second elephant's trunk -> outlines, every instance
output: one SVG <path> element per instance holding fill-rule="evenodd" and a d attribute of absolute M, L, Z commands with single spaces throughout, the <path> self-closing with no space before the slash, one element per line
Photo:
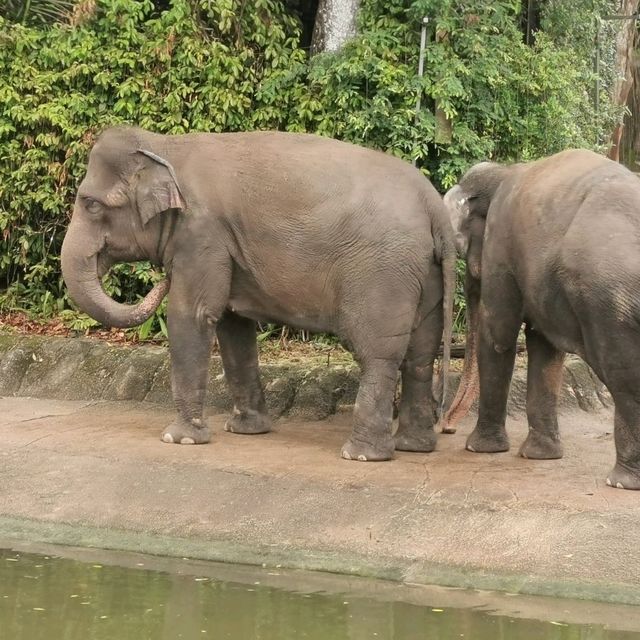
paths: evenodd
<path fill-rule="evenodd" d="M 465 286 L 467 303 L 466 312 L 466 342 L 464 366 L 462 376 L 455 396 L 449 408 L 440 421 L 440 426 L 443 433 L 455 433 L 457 429 L 457 423 L 467 415 L 479 394 L 479 380 L 477 350 L 480 290 L 480 281 L 474 278 L 467 272 Z"/>

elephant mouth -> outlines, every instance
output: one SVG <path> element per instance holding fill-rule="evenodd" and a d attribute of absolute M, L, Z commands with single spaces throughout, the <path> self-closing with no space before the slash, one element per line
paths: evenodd
<path fill-rule="evenodd" d="M 115 262 L 111 259 L 107 257 L 105 253 L 102 251 L 97 254 L 97 277 L 101 280 L 106 276 Z"/>

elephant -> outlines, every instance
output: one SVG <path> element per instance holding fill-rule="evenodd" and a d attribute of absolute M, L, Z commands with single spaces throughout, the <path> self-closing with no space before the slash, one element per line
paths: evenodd
<path fill-rule="evenodd" d="M 605 482 L 612 487 L 640 490 L 640 179 L 626 168 L 589 150 L 570 149 L 537 161 L 507 165 L 485 162 L 473 166 L 443 198 L 451 216 L 457 250 L 466 260 L 466 284 L 470 351 L 458 393 L 443 421 L 444 431 L 454 431 L 456 421 L 468 410 L 479 390 L 478 422 L 466 441 L 466 449 L 476 452 L 498 452 L 510 449 L 505 427 L 508 392 L 513 371 L 517 339 L 524 322 L 528 359 L 526 408 L 529 432 L 518 453 L 529 459 L 556 459 L 564 455 L 558 428 L 557 407 L 566 352 L 579 355 L 609 389 L 615 405 L 614 431 L 616 462 Z M 477 356 L 477 374 L 472 362 Z"/>
<path fill-rule="evenodd" d="M 333 333 L 352 351 L 361 371 L 351 435 L 342 449 L 342 458 L 363 461 L 391 460 L 395 450 L 432 451 L 435 445 L 436 408 L 432 391 L 433 366 L 445 328 L 443 370 L 448 371 L 456 255 L 451 224 L 440 194 L 418 169 L 392 155 L 320 136 L 282 132 L 194 133 L 166 136 L 122 125 L 103 130 L 90 152 L 86 175 L 78 188 L 73 213 L 61 250 L 62 273 L 70 296 L 78 307 L 107 327 L 131 327 L 148 319 L 169 291 L 167 310 L 172 391 L 178 417 L 161 434 L 164 443 L 205 444 L 211 436 L 203 411 L 212 341 L 215 335 L 235 409 L 223 428 L 235 434 L 264 434 L 272 428 L 259 375 L 255 322 L 278 322 L 312 331 Z M 145 260 L 164 268 L 166 276 L 137 306 L 115 302 L 103 289 L 101 279 L 115 263 Z M 403 388 L 396 434 L 392 430 L 393 404 L 399 369 Z"/>

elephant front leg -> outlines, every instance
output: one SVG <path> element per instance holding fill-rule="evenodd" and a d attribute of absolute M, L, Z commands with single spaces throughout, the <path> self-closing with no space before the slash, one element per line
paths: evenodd
<path fill-rule="evenodd" d="M 528 326 L 525 328 L 528 357 L 527 388 L 527 413 L 529 428 L 529 434 L 519 450 L 521 457 L 533 459 L 556 459 L 562 457 L 563 451 L 558 428 L 557 403 L 563 375 L 564 352 L 557 350 L 544 336 Z"/>
<path fill-rule="evenodd" d="M 211 345 L 215 330 L 215 321 L 191 317 L 172 311 L 170 302 L 168 321 L 171 361 L 171 375 L 173 396 L 178 416 L 162 433 L 162 440 L 167 443 L 186 444 L 203 444 L 210 441 L 210 430 L 204 418 L 204 404 L 207 384 Z"/>
<path fill-rule="evenodd" d="M 467 439 L 466 448 L 471 451 L 481 453 L 490 453 L 507 451 L 510 446 L 505 427 L 509 389 L 515 361 L 517 337 L 521 322 L 517 306 L 509 306 L 505 308 L 506 314 L 499 316 L 492 316 L 488 314 L 485 307 L 481 304 L 479 326 L 478 361 L 480 385 L 479 413 L 476 427 Z"/>
<path fill-rule="evenodd" d="M 225 424 L 225 430 L 233 433 L 246 434 L 260 434 L 268 432 L 271 427 L 271 421 L 268 414 L 259 373 L 256 326 L 253 320 L 239 316 L 227 310 L 217 325 L 217 336 L 225 374 L 234 402 L 233 414 Z"/>

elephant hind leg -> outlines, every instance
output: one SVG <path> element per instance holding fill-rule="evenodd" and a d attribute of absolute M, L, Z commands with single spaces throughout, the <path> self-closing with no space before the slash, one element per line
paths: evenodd
<path fill-rule="evenodd" d="M 616 450 L 616 463 L 606 479 L 608 485 L 619 488 L 640 490 L 640 371 L 637 366 L 640 359 L 640 338 L 636 331 L 621 331 L 619 329 L 608 334 L 615 337 L 615 345 L 611 344 L 606 360 L 602 359 L 594 369 L 607 386 L 613 398 L 615 406 L 614 423 L 614 438 Z"/>
<path fill-rule="evenodd" d="M 268 432 L 271 427 L 259 373 L 256 328 L 254 321 L 240 316 L 230 311 L 226 311 L 217 324 L 217 335 L 226 379 L 230 389 L 234 403 L 233 413 L 225 425 L 225 430 L 233 433 L 246 434 L 260 434 Z"/>
<path fill-rule="evenodd" d="M 358 315 L 350 325 L 345 335 L 361 368 L 360 383 L 354 410 L 352 435 L 342 448 L 342 457 L 349 460 L 368 461 L 379 461 L 391 459 L 396 448 L 392 433 L 393 402 L 397 383 L 398 370 L 406 352 L 418 303 L 407 296 L 397 301 L 392 311 L 386 306 L 373 304 L 367 308 L 361 307 Z M 381 298 L 390 297 L 389 291 L 380 291 Z"/>
<path fill-rule="evenodd" d="M 561 458 L 563 454 L 558 427 L 557 412 L 557 401 L 563 377 L 564 352 L 557 350 L 544 336 L 527 325 L 525 330 L 528 356 L 527 389 L 527 415 L 529 427 L 529 433 L 519 452 L 522 457 L 532 459 L 554 459 Z"/>
<path fill-rule="evenodd" d="M 640 369 L 637 364 L 640 360 L 640 334 L 637 325 L 629 326 L 612 314 L 612 307 L 583 315 L 582 327 L 584 338 L 585 360 L 607 387 L 615 403 L 614 436 L 616 451 L 616 462 L 606 481 L 611 486 L 619 488 L 640 490 Z"/>
<path fill-rule="evenodd" d="M 609 486 L 622 489 L 640 490 L 640 386 L 638 386 L 636 392 L 632 394 L 627 392 L 611 392 L 615 402 L 614 435 L 616 450 L 616 462 L 614 467 L 607 477 L 606 481 Z"/>
<path fill-rule="evenodd" d="M 361 375 L 359 388 L 354 409 L 353 428 L 351 436 L 342 449 L 342 458 L 364 462 L 390 460 L 395 450 L 395 445 L 392 435 L 392 423 L 393 397 L 397 381 L 397 375 L 400 358 L 389 360 L 377 358 L 361 361 Z"/>
<path fill-rule="evenodd" d="M 443 329 L 442 290 L 442 276 L 440 270 L 433 268 L 431 278 L 423 292 L 418 313 L 418 322 L 412 331 L 406 355 L 401 365 L 402 383 L 402 392 L 399 411 L 399 423 L 395 438 L 395 449 L 405 451 L 430 452 L 435 449 L 437 438 L 433 427 L 437 419 L 433 397 L 433 365 L 440 345 Z"/>

